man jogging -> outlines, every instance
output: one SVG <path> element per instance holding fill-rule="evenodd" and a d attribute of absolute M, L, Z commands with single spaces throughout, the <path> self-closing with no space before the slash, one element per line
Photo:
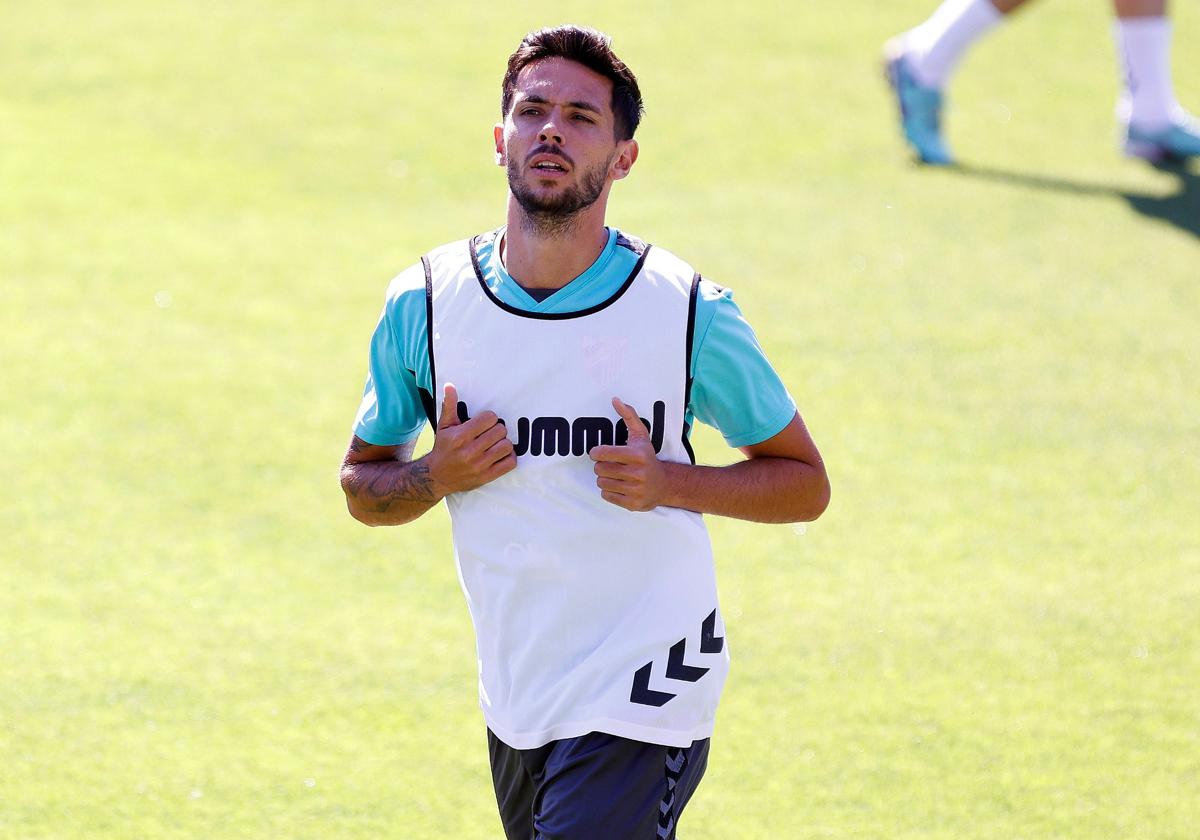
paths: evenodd
<path fill-rule="evenodd" d="M 637 80 L 598 31 L 565 25 L 528 34 L 509 60 L 502 90 L 502 122 L 494 127 L 496 161 L 507 170 L 509 189 L 506 226 L 434 250 L 392 282 L 371 346 L 368 381 L 340 478 L 352 516 L 372 526 L 408 523 L 445 498 L 451 515 L 456 561 L 477 638 L 480 701 L 487 725 L 492 774 L 504 830 L 510 840 L 673 839 L 678 818 L 701 778 L 728 660 L 711 551 L 702 513 L 768 522 L 814 520 L 828 505 L 829 487 L 822 461 L 797 411 L 727 291 L 707 281 L 678 257 L 604 224 L 612 183 L 629 175 L 639 155 L 634 135 L 643 110 Z M 746 459 L 723 467 L 695 466 L 688 435 L 697 418 L 718 428 Z M 413 461 L 414 442 L 427 420 L 437 427 L 432 451 Z"/>

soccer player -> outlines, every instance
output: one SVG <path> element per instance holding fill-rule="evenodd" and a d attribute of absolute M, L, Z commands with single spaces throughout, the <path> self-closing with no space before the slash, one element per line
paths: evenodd
<path fill-rule="evenodd" d="M 921 162 L 936 165 L 953 164 L 953 157 L 944 139 L 941 124 L 943 90 L 960 59 L 973 43 L 1028 0 L 945 0 L 928 20 L 885 44 L 885 68 L 899 105 L 902 131 Z M 1175 99 L 1170 68 L 1171 25 L 1166 15 L 1166 0 L 1114 0 L 1116 18 L 1114 29 L 1117 51 L 1123 70 L 1123 88 L 1116 107 L 1126 154 L 1153 162 L 1177 162 L 1200 154 L 1200 124 L 1183 110 Z"/>
<path fill-rule="evenodd" d="M 597 31 L 567 25 L 528 34 L 510 58 L 502 86 L 502 122 L 494 127 L 495 162 L 506 169 L 509 191 L 505 226 L 436 249 L 392 281 L 370 347 L 368 379 L 340 477 L 351 515 L 370 526 L 413 521 L 444 498 L 449 508 L 458 570 L 476 635 L 479 683 L 495 792 L 505 832 L 511 840 L 674 838 L 676 822 L 704 772 L 717 704 L 729 663 L 704 513 L 768 522 L 815 520 L 828 504 L 829 486 L 820 455 L 789 396 L 727 290 L 703 278 L 681 258 L 604 224 L 612 183 L 629 175 L 639 155 L 634 135 L 643 111 L 637 80 Z M 714 425 L 746 459 L 721 467 L 695 466 L 688 435 L 695 419 Z M 427 419 L 437 429 L 431 452 L 413 460 L 414 442 Z"/>

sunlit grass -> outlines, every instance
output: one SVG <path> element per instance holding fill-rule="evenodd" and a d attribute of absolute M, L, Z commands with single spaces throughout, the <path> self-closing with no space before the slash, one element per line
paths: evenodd
<path fill-rule="evenodd" d="M 1069 0 L 1032 9 L 973 53 L 953 88 L 949 126 L 964 172 L 922 172 L 905 159 L 875 61 L 878 44 L 928 11 L 926 2 L 817 5 L 572 3 L 543 13 L 505 5 L 25 3 L 6 11 L 0 51 L 0 459 L 10 473 L 0 517 L 0 836 L 21 839 L 499 837 L 475 692 L 473 645 L 441 510 L 404 529 L 363 529 L 346 516 L 335 477 L 365 373 L 366 345 L 388 279 L 432 246 L 499 223 L 504 183 L 488 152 L 503 60 L 527 28 L 573 18 L 608 29 L 642 81 L 648 108 L 638 168 L 614 193 L 610 220 L 684 256 L 735 293 L 800 405 L 832 471 L 834 504 L 806 530 L 711 520 L 734 664 L 706 779 L 682 823 L 687 838 L 1188 838 L 1200 833 L 1200 532 L 1200 337 L 1200 174 L 1158 172 L 1117 156 L 1111 114 L 1116 74 L 1103 4 Z M 1200 110 L 1200 16 L 1176 3 L 1176 84 L 1184 103 Z M 704 429 L 697 448 L 710 463 L 734 457 Z"/>

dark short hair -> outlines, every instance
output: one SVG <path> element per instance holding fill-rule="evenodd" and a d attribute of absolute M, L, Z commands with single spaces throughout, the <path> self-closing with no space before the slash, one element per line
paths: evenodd
<path fill-rule="evenodd" d="M 560 57 L 580 64 L 609 79 L 613 85 L 611 106 L 614 114 L 614 131 L 618 140 L 627 140 L 632 138 L 640 122 L 644 109 L 636 77 L 624 62 L 612 52 L 610 37 L 594 29 L 571 25 L 563 25 L 531 32 L 524 37 L 516 50 L 509 58 L 502 86 L 502 117 L 507 117 L 513 102 L 517 76 L 523 68 L 542 59 Z"/>

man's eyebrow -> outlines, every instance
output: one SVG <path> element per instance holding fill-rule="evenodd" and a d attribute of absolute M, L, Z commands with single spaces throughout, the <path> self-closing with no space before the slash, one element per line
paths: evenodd
<path fill-rule="evenodd" d="M 586 110 L 602 116 L 603 112 L 602 109 L 591 103 L 584 101 L 571 101 L 566 104 L 570 107 L 580 110 Z M 550 101 L 536 94 L 530 94 L 522 97 L 522 102 L 538 104 L 550 104 Z"/>

